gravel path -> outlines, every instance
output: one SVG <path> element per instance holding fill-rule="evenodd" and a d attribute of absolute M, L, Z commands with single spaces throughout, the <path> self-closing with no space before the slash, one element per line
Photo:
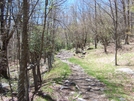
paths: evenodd
<path fill-rule="evenodd" d="M 69 65 L 71 70 L 72 70 L 72 74 L 68 77 L 69 78 L 65 80 L 62 86 L 60 86 L 60 88 L 59 95 L 56 96 L 59 96 L 57 101 L 75 101 L 73 100 L 78 101 L 109 101 L 106 97 L 106 96 L 103 91 L 105 90 L 105 85 L 101 82 L 93 77 L 88 75 L 84 72 L 83 68 L 82 68 L 78 65 L 72 63 L 67 60 L 67 59 L 72 57 L 73 55 L 74 54 L 68 51 L 61 51 L 61 53 L 60 51 L 58 55 L 57 53 L 57 57 L 61 59 L 61 60 Z M 63 97 L 60 97 L 61 96 Z"/>

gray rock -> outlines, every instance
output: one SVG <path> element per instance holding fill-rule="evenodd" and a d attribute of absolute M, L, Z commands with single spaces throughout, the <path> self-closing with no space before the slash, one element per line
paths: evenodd
<path fill-rule="evenodd" d="M 82 98 L 78 98 L 77 101 L 88 101 Z"/>
<path fill-rule="evenodd" d="M 99 89 L 102 91 L 103 91 L 107 90 L 104 88 Z"/>
<path fill-rule="evenodd" d="M 1 83 L 2 87 L 4 88 L 9 87 L 9 84 L 5 83 Z"/>
<path fill-rule="evenodd" d="M 74 95 L 76 93 L 72 91 L 71 93 L 70 91 L 70 95 Z"/>
<path fill-rule="evenodd" d="M 93 80 L 90 79 L 84 79 L 89 82 Z"/>
<path fill-rule="evenodd" d="M 91 88 L 95 91 L 99 91 L 102 90 L 98 87 Z"/>
<path fill-rule="evenodd" d="M 91 86 L 98 86 L 94 83 L 93 83 L 91 84 L 89 85 Z"/>
<path fill-rule="evenodd" d="M 122 101 L 126 101 L 126 99 L 122 97 L 120 97 L 119 100 Z"/>
<path fill-rule="evenodd" d="M 134 75 L 134 71 L 132 69 L 128 68 L 120 68 L 115 70 L 117 71 L 115 72 L 122 72 L 127 74 Z"/>
<path fill-rule="evenodd" d="M 88 86 L 87 91 L 91 91 L 92 87 L 90 86 Z"/>
<path fill-rule="evenodd" d="M 62 86 L 61 85 L 60 90 L 69 89 L 70 89 L 70 88 L 66 86 Z"/>
<path fill-rule="evenodd" d="M 107 96 L 104 94 L 102 95 L 100 96 L 104 98 Z"/>

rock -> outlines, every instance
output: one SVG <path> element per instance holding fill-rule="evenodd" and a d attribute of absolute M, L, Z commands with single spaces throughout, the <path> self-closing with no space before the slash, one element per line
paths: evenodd
<path fill-rule="evenodd" d="M 107 96 L 104 94 L 102 95 L 100 96 L 104 98 Z"/>
<path fill-rule="evenodd" d="M 17 96 L 18 93 L 16 92 L 12 92 L 13 97 L 14 96 Z"/>
<path fill-rule="evenodd" d="M 65 80 L 64 84 L 71 82 L 69 80 Z"/>
<path fill-rule="evenodd" d="M 81 53 L 84 55 L 87 53 L 84 51 Z"/>
<path fill-rule="evenodd" d="M 66 86 L 62 86 L 61 85 L 60 90 L 66 89 L 70 89 L 70 88 Z"/>
<path fill-rule="evenodd" d="M 91 88 L 95 91 L 99 91 L 102 90 L 98 87 Z"/>
<path fill-rule="evenodd" d="M 93 83 L 91 84 L 89 85 L 91 86 L 98 86 L 94 83 Z"/>
<path fill-rule="evenodd" d="M 79 98 L 75 101 L 88 101 L 82 98 Z"/>
<path fill-rule="evenodd" d="M 80 90 L 79 86 L 77 85 L 75 86 L 77 90 Z"/>
<path fill-rule="evenodd" d="M 92 87 L 90 86 L 88 86 L 87 91 L 91 91 Z"/>
<path fill-rule="evenodd" d="M 68 81 L 70 80 L 66 80 L 64 83 L 65 86 L 75 86 L 77 85 L 73 82 Z"/>
<path fill-rule="evenodd" d="M 104 88 L 99 89 L 102 91 L 103 91 L 107 90 Z"/>
<path fill-rule="evenodd" d="M 126 101 L 126 99 L 122 97 L 120 97 L 119 100 L 122 101 Z"/>
<path fill-rule="evenodd" d="M 97 82 L 101 82 L 100 81 L 96 79 L 95 81 Z"/>
<path fill-rule="evenodd" d="M 2 87 L 4 88 L 9 87 L 9 84 L 5 83 L 1 83 Z"/>
<path fill-rule="evenodd" d="M 70 92 L 70 95 L 74 95 L 76 93 L 74 92 Z"/>
<path fill-rule="evenodd" d="M 117 71 L 115 72 L 122 72 L 127 74 L 134 75 L 134 71 L 132 69 L 128 68 L 120 68 L 115 70 Z"/>
<path fill-rule="evenodd" d="M 93 80 L 90 79 L 84 79 L 89 82 Z"/>

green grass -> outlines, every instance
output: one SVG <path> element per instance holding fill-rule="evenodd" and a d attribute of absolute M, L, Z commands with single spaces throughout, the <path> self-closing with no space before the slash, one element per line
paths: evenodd
<path fill-rule="evenodd" d="M 108 55 L 103 53 L 99 54 L 101 53 L 98 54 L 92 51 L 88 51 L 88 55 L 86 55 L 84 59 L 78 58 L 77 56 L 70 59 L 68 60 L 71 62 L 79 65 L 84 68 L 85 72 L 86 72 L 90 75 L 97 78 L 98 79 L 106 85 L 107 89 L 105 91 L 106 94 L 109 99 L 112 99 L 116 101 L 120 101 L 120 98 L 124 98 L 128 101 L 134 101 L 131 99 L 134 99 L 132 96 L 128 96 L 130 95 L 128 94 L 132 92 L 127 90 L 124 90 L 124 88 L 127 83 L 130 83 L 131 80 L 128 75 L 127 77 L 125 74 L 117 74 L 115 71 L 116 68 L 120 68 L 115 66 L 114 65 L 114 55 L 112 54 L 108 54 Z M 127 53 L 122 56 L 123 57 L 128 56 L 130 56 L 130 53 L 127 54 Z M 121 57 L 119 57 L 120 59 L 121 62 Z M 131 57 L 127 57 L 129 58 Z M 129 100 L 130 99 L 132 100 Z"/>
<path fill-rule="evenodd" d="M 52 68 L 50 72 L 46 73 L 43 78 L 46 82 L 46 83 L 42 85 L 41 90 L 42 91 L 47 94 L 55 98 L 53 95 L 54 91 L 52 87 L 54 83 L 58 84 L 62 83 L 63 80 L 68 77 L 71 73 L 71 71 L 69 67 L 66 63 L 64 63 L 58 59 L 57 59 L 55 63 L 54 64 L 54 68 Z M 35 101 L 45 101 L 43 98 L 39 97 L 39 100 L 37 97 L 38 100 Z"/>
<path fill-rule="evenodd" d="M 45 80 L 48 79 L 53 79 L 55 82 L 60 81 L 64 79 L 70 74 L 71 74 L 71 71 L 69 67 L 66 63 L 64 63 L 57 59 L 55 63 L 54 64 L 54 68 L 51 68 L 53 69 L 49 72 L 45 74 L 44 78 Z"/>

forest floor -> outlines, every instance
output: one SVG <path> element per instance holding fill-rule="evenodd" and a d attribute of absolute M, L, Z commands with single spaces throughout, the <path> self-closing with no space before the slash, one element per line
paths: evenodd
<path fill-rule="evenodd" d="M 123 45 L 121 49 L 118 50 L 118 66 L 114 66 L 114 46 L 112 43 L 108 48 L 108 52 L 106 55 L 103 51 L 103 46 L 99 46 L 98 49 L 92 49 L 92 45 L 90 50 L 85 50 L 87 54 L 76 54 L 72 51 L 63 50 L 59 52 L 56 56 L 60 60 L 56 59 L 56 66 L 54 63 L 54 67 L 50 73 L 43 73 L 45 70 L 46 66 L 47 65 L 43 66 L 41 71 L 43 74 L 42 76 L 43 80 L 45 80 L 39 92 L 35 95 L 35 99 L 32 101 L 134 101 L 134 73 L 133 75 L 134 67 L 134 44 L 127 45 Z M 17 62 L 17 61 L 13 63 L 13 67 L 11 63 L 10 73 L 12 78 L 11 82 L 13 90 L 14 90 L 14 100 L 16 101 L 17 83 L 17 78 L 18 74 L 17 67 L 18 69 Z M 9 99 L 11 99 L 8 82 L 4 79 L 0 79 L 6 87 L 7 86 L 8 93 L 7 94 L 3 93 L 0 92 L 0 101 L 9 101 Z M 123 68 L 132 70 L 132 72 L 127 74 L 120 72 L 117 73 L 116 70 L 121 69 Z M 31 90 L 30 95 L 32 95 L 34 90 L 32 86 Z M 31 80 L 30 84 L 32 85 L 33 84 L 33 80 Z M 48 98 L 49 99 L 45 100 L 47 96 Z M 41 93 L 42 95 L 39 94 Z M 41 98 L 39 97 L 42 96 Z"/>

